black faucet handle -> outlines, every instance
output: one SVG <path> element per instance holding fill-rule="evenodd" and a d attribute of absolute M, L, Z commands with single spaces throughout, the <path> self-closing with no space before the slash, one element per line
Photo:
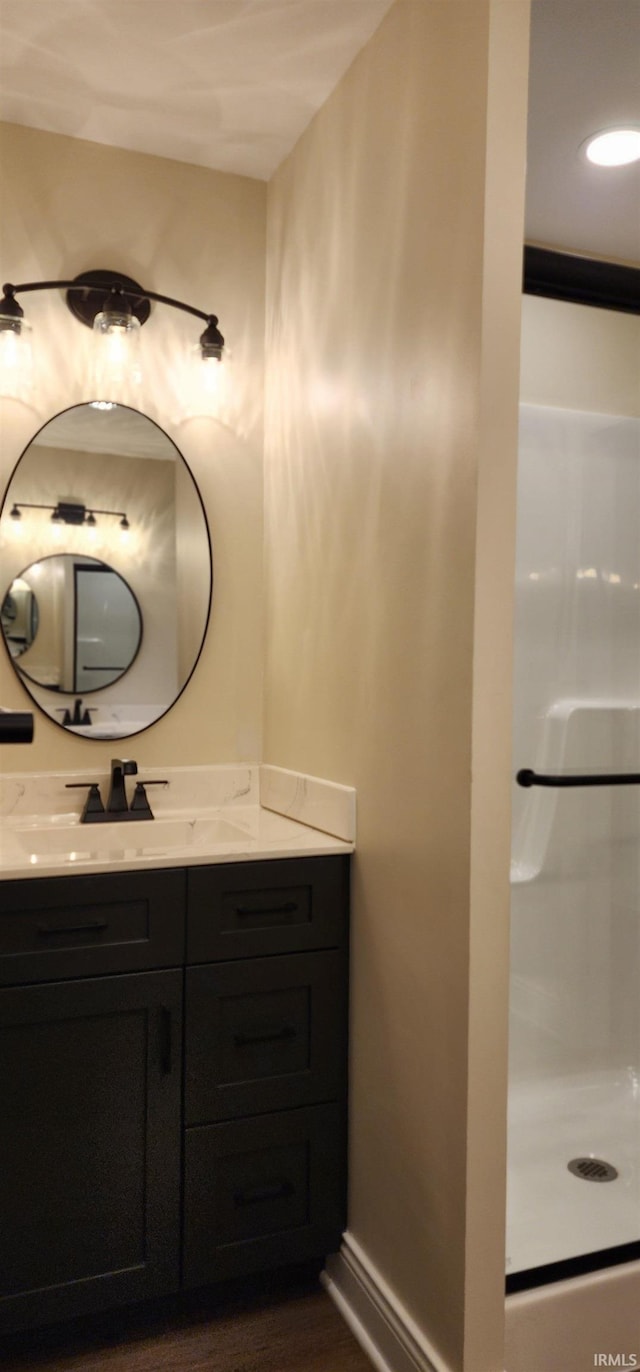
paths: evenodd
<path fill-rule="evenodd" d="M 72 717 L 68 707 L 55 707 L 55 712 L 63 715 L 62 723 L 63 727 L 72 725 Z"/>
<path fill-rule="evenodd" d="M 140 780 L 136 783 L 134 795 L 129 810 L 137 816 L 135 817 L 152 819 L 154 817 L 146 793 L 146 787 L 155 785 L 164 786 L 169 786 L 168 780 L 155 779 L 146 781 Z"/>
<path fill-rule="evenodd" d="M 139 818 L 153 819 L 153 816 L 146 793 L 145 787 L 146 783 L 140 781 L 136 783 L 134 795 L 129 810 Z"/>
<path fill-rule="evenodd" d="M 65 784 L 65 789 L 88 789 L 88 795 L 81 816 L 81 823 L 91 822 L 91 818 L 105 813 L 104 806 L 101 797 L 99 787 L 99 783 L 69 783 Z"/>

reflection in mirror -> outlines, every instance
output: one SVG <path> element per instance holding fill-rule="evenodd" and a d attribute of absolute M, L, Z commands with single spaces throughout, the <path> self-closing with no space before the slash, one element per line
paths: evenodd
<path fill-rule="evenodd" d="M 121 575 L 102 561 L 73 554 L 56 554 L 31 564 L 12 583 L 4 599 L 2 629 L 11 658 L 22 657 L 17 669 L 32 682 L 51 691 L 77 694 L 95 692 L 113 683 L 127 671 L 136 657 L 141 642 L 142 624 L 140 610 L 133 592 Z M 5 607 L 16 606 L 14 618 L 5 616 Z M 38 636 L 33 629 L 34 612 Z"/>
<path fill-rule="evenodd" d="M 129 407 L 80 405 L 58 414 L 37 433 L 14 468 L 0 513 L 0 595 L 5 591 L 2 613 L 3 640 L 16 674 L 35 702 L 51 719 L 76 733 L 95 738 L 121 738 L 140 731 L 163 715 L 183 690 L 198 660 L 208 623 L 212 585 L 211 545 L 202 500 L 188 467 L 172 440 L 150 419 Z M 91 723 L 68 724 L 78 694 L 91 693 Z"/>
<path fill-rule="evenodd" d="M 3 601 L 1 611 L 1 627 L 10 655 L 14 659 L 25 653 L 33 643 L 39 626 L 39 615 L 38 604 L 34 591 L 25 579 L 18 577 L 12 583 Z"/>

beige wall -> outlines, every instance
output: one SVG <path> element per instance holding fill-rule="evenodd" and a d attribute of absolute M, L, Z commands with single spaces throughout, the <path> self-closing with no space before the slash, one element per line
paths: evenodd
<path fill-rule="evenodd" d="M 187 459 L 203 496 L 214 547 L 214 598 L 209 632 L 200 662 L 187 691 L 166 718 L 130 742 L 130 750 L 141 762 L 170 764 L 256 760 L 260 752 L 261 702 L 262 382 L 264 319 L 264 249 L 266 189 L 263 183 L 146 155 L 136 154 L 12 125 L 2 125 L 0 148 L 4 194 L 0 232 L 2 280 L 64 279 L 93 268 L 121 270 L 146 286 L 216 313 L 234 352 L 243 435 L 236 437 L 209 419 L 179 420 L 181 367 L 174 365 L 174 339 L 184 352 L 198 338 L 198 322 L 158 306 L 140 338 L 147 360 L 140 407 L 165 428 Z M 67 406 L 90 398 L 86 377 L 86 345 L 90 337 L 53 293 L 24 298 L 25 313 L 32 323 L 40 377 L 34 408 L 0 399 L 0 484 L 4 486 L 24 446 L 44 421 Z M 73 769 L 110 756 L 114 745 L 71 737 L 38 713 L 33 747 L 4 747 L 2 763 L 6 770 Z M 0 700 L 5 707 L 24 708 L 29 704 L 3 651 L 0 655 Z"/>
<path fill-rule="evenodd" d="M 525 296 L 523 303 L 523 322 L 521 352 L 521 399 L 527 403 L 615 414 L 640 415 L 640 319 L 634 315 L 534 296 Z"/>
<path fill-rule="evenodd" d="M 510 650 L 528 18 L 526 3 L 398 1 L 271 183 L 268 214 L 267 405 L 265 492 L 267 618 L 265 760 L 358 786 L 358 845 L 353 890 L 350 1230 L 448 1366 L 468 1372 L 495 1372 L 502 1366 L 504 1158 L 508 968 Z"/>

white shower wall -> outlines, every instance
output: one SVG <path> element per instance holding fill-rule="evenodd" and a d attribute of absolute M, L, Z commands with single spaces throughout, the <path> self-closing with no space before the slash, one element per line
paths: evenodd
<path fill-rule="evenodd" d="M 528 766 L 542 772 L 640 772 L 640 422 L 635 418 L 524 404 L 521 409 L 515 647 L 514 771 Z M 640 1071 L 638 988 L 640 970 L 640 788 L 523 789 L 514 785 L 512 891 L 511 1083 L 607 1069 Z"/>

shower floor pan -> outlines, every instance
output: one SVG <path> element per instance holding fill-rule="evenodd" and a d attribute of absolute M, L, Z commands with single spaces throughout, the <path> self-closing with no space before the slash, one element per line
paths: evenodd
<path fill-rule="evenodd" d="M 630 1068 L 533 1083 L 523 1083 L 510 1087 L 507 1213 L 507 1275 L 640 1241 L 640 1077 Z M 571 1174 L 567 1165 L 573 1160 L 590 1156 L 612 1165 L 619 1175 L 612 1181 L 595 1181 Z"/>

